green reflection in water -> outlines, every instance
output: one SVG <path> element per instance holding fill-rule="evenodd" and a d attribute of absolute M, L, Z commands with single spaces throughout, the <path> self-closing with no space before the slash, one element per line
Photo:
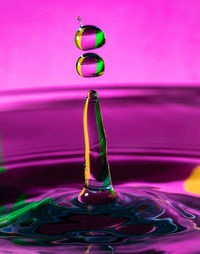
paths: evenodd
<path fill-rule="evenodd" d="M 2 173 L 6 171 L 6 169 L 0 166 L 0 173 Z"/>

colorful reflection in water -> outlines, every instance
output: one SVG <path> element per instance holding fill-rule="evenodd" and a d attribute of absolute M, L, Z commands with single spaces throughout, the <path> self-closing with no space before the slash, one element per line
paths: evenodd
<path fill-rule="evenodd" d="M 200 143 L 198 126 L 200 117 L 199 106 L 200 100 L 198 88 L 181 89 L 173 88 L 135 88 L 111 89 L 99 89 L 102 114 L 107 135 L 108 149 L 108 159 L 110 166 L 117 199 L 109 203 L 97 205 L 80 203 L 74 198 L 81 193 L 83 179 L 84 143 L 82 125 L 82 114 L 84 99 L 87 89 L 67 90 L 62 89 L 25 92 L 18 95 L 7 92 L 1 95 L 1 105 L 0 124 L 3 160 L 2 166 L 3 170 L 0 175 L 0 189 L 1 193 L 0 204 L 0 235 L 1 251 L 25 252 L 70 253 L 149 253 L 197 253 L 200 223 L 199 178 L 200 153 L 199 149 Z"/>

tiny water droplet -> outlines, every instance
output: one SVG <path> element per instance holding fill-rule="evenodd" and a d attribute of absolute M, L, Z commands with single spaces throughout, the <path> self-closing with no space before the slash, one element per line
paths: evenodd
<path fill-rule="evenodd" d="M 77 71 L 80 76 L 85 77 L 96 77 L 101 76 L 104 72 L 105 67 L 103 59 L 98 55 L 94 53 L 88 53 L 81 55 L 77 61 L 76 66 Z"/>
<path fill-rule="evenodd" d="M 81 17 L 79 16 L 78 15 L 77 19 L 80 23 L 82 28 L 83 24 L 81 20 Z"/>
<path fill-rule="evenodd" d="M 106 41 L 106 38 L 104 32 L 99 28 L 95 26 L 89 25 L 83 26 L 81 19 L 79 20 L 80 16 L 78 19 L 81 23 L 81 25 L 75 35 L 75 43 L 78 48 L 82 50 L 89 50 L 98 48 L 104 45 Z"/>

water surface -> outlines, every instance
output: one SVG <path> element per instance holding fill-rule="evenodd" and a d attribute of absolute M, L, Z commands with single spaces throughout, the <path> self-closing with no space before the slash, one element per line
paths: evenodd
<path fill-rule="evenodd" d="M 82 121 L 83 107 L 87 89 L 67 89 L 60 88 L 45 90 L 34 90 L 2 93 L 0 105 L 1 161 L 0 186 L 0 208 L 1 215 L 0 219 L 1 253 L 8 253 L 46 253 L 169 253 L 198 253 L 200 194 L 199 182 L 200 142 L 199 126 L 200 122 L 200 113 L 199 109 L 200 95 L 198 88 L 169 88 L 165 87 L 149 88 L 126 88 L 108 89 L 97 89 L 99 96 L 104 124 L 107 136 L 108 150 L 108 159 L 110 164 L 113 183 L 118 196 L 118 201 L 110 205 L 95 207 L 80 206 L 72 199 L 81 192 L 83 184 L 84 144 Z"/>

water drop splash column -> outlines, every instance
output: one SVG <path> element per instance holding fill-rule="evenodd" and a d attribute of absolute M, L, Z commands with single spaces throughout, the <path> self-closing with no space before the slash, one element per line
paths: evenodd
<path fill-rule="evenodd" d="M 113 189 L 110 173 L 109 165 L 107 159 L 107 152 L 105 132 L 101 115 L 99 103 L 96 91 L 90 90 L 88 93 L 85 104 L 83 118 L 84 131 L 85 145 L 85 180 L 84 187 L 78 198 L 79 201 L 86 204 L 95 204 L 93 205 L 108 203 L 114 200 L 117 196 Z"/>

